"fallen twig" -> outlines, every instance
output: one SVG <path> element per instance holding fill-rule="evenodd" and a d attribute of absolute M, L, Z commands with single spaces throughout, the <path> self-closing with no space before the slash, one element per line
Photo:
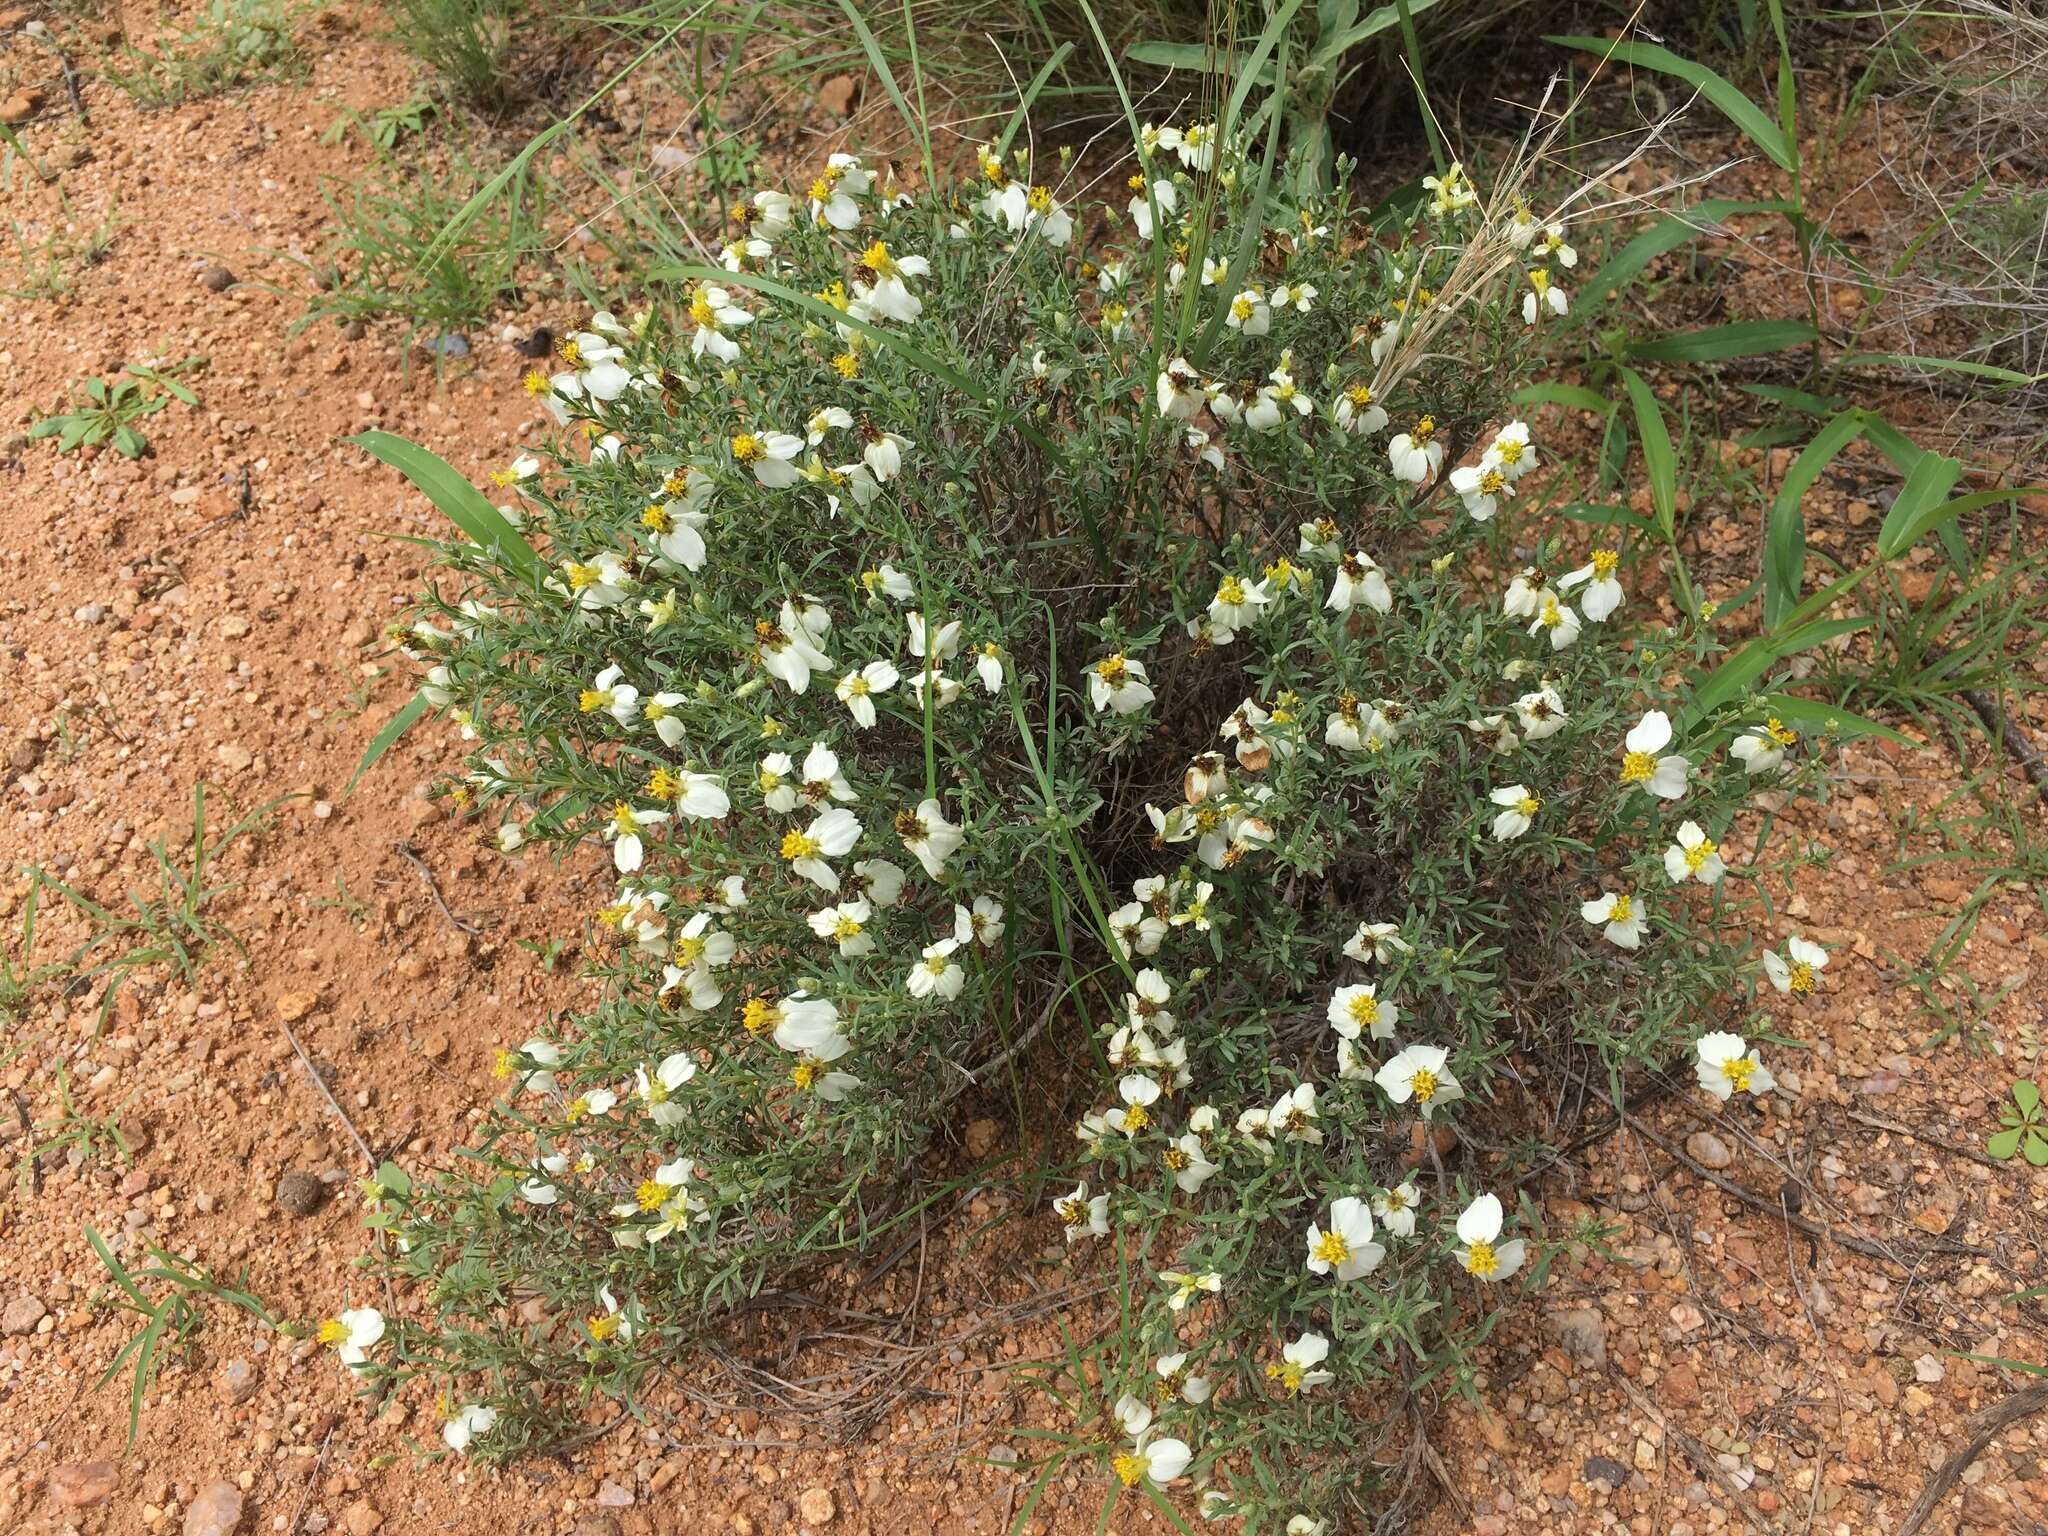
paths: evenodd
<path fill-rule="evenodd" d="M 371 1173 L 374 1174 L 378 1166 L 378 1160 L 368 1144 L 318 1071 L 288 1022 L 280 1017 L 279 1024 L 313 1083 L 360 1150 Z"/>
<path fill-rule="evenodd" d="M 409 843 L 400 842 L 393 845 L 394 850 L 408 861 L 420 875 L 438 909 L 450 924 L 465 934 L 474 935 L 480 932 L 479 928 L 457 916 L 444 900 L 435 877 L 426 863 Z"/>
<path fill-rule="evenodd" d="M 1912 1507 L 1896 1536 L 1914 1536 L 1928 1521 L 1959 1477 L 2006 1427 L 2048 1407 L 2048 1380 L 2039 1380 L 1979 1412 L 1968 1421 L 1969 1439 L 1942 1465 Z"/>
<path fill-rule="evenodd" d="M 1774 1527 L 1744 1498 L 1742 1488 L 1720 1463 L 1709 1447 L 1670 1421 L 1639 1387 L 1618 1369 L 1610 1366 L 1609 1373 L 1637 1409 L 1652 1421 L 1668 1440 L 1674 1442 L 1699 1474 L 1719 1487 L 1731 1506 L 1751 1527 L 1767 1536 L 1775 1536 Z"/>

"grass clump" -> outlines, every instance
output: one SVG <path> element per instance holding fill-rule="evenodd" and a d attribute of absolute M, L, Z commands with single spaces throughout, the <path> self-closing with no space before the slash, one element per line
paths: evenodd
<path fill-rule="evenodd" d="M 106 70 L 107 80 L 148 107 L 171 107 L 262 81 L 290 78 L 302 73 L 307 63 L 294 31 L 300 8 L 281 0 L 211 0 L 201 19 L 169 38 L 160 51 L 127 45 L 122 52 L 135 68 Z"/>

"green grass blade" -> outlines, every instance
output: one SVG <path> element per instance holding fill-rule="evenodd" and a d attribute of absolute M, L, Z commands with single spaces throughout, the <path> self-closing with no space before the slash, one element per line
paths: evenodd
<path fill-rule="evenodd" d="M 1589 52 L 1619 63 L 1672 76 L 1695 89 L 1735 124 L 1779 167 L 1791 172 L 1797 165 L 1796 153 L 1779 124 L 1733 83 L 1706 66 L 1687 59 L 1656 44 L 1582 36 L 1549 36 L 1545 40 L 1557 46 Z"/>
<path fill-rule="evenodd" d="M 437 455 L 395 434 L 371 429 L 347 440 L 401 473 L 478 546 L 492 551 L 530 583 L 539 579 L 541 561 L 524 538 L 472 484 Z"/>
<path fill-rule="evenodd" d="M 1670 214 L 1635 237 L 1626 246 L 1603 264 L 1590 290 L 1576 307 L 1599 303 L 1632 283 L 1656 258 L 1700 238 L 1718 233 L 1721 220 L 1737 214 L 1788 213 L 1793 205 L 1782 201 L 1753 202 L 1712 198 L 1680 213 Z"/>
<path fill-rule="evenodd" d="M 1841 413 L 1824 425 L 1794 462 L 1773 503 L 1768 519 L 1763 556 L 1765 626 L 1775 628 L 1799 604 L 1806 554 L 1803 509 L 1803 496 L 1837 455 L 1866 429 L 1867 413 L 1854 409 Z"/>
<path fill-rule="evenodd" d="M 360 759 L 343 792 L 342 800 L 348 799 L 359 781 L 381 758 L 429 709 L 425 696 L 416 694 L 379 730 Z"/>
<path fill-rule="evenodd" d="M 1656 362 L 1705 362 L 1765 354 L 1810 344 L 1817 339 L 1817 332 L 1805 321 L 1776 320 L 1740 322 L 1629 344 L 1625 354 L 1632 360 Z"/>
<path fill-rule="evenodd" d="M 1675 541 L 1676 495 L 1677 491 L 1676 458 L 1662 413 L 1647 382 L 1633 370 L 1623 367 L 1620 372 L 1634 411 L 1648 475 L 1654 512 L 1661 532 L 1667 544 Z"/>

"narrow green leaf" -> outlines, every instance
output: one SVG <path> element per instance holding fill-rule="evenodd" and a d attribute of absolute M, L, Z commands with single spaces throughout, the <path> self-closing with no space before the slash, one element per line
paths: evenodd
<path fill-rule="evenodd" d="M 1666 542 L 1675 542 L 1676 493 L 1677 487 L 1675 455 L 1663 415 L 1649 386 L 1634 370 L 1624 367 L 1620 371 L 1636 417 L 1638 435 L 1642 446 L 1656 520 Z"/>
<path fill-rule="evenodd" d="M 1063 42 L 1049 57 L 1020 94 L 1018 103 L 995 145 L 995 153 L 999 158 L 1007 155 L 1014 137 L 1028 117 L 1031 108 L 1051 77 L 1073 51 L 1072 42 Z"/>
<path fill-rule="evenodd" d="M 1879 559 L 1888 561 L 1899 557 L 1930 530 L 1967 510 L 1966 502 L 1984 505 L 2008 498 L 2013 493 L 1994 491 L 1948 501 L 1948 494 L 1964 471 L 1961 462 L 1930 451 L 1924 454 L 1909 474 L 1879 530 L 1877 545 Z"/>
<path fill-rule="evenodd" d="M 1697 685 L 1687 706 L 1687 719 L 1695 722 L 1746 693 L 1779 661 L 1825 642 L 1834 636 L 1866 628 L 1875 621 L 1866 616 L 1812 622 L 1776 635 L 1763 636 L 1744 645 Z"/>
<path fill-rule="evenodd" d="M 1893 353 L 1858 353 L 1841 359 L 1837 366 L 1844 368 L 1878 365 L 1887 365 L 1923 372 L 1951 372 L 1980 378 L 2014 387 L 2023 387 L 2048 382 L 2048 373 L 2029 375 L 2006 368 L 1963 360 L 1926 357 Z"/>
<path fill-rule="evenodd" d="M 1131 62 L 1160 68 L 1188 70 L 1228 77 L 1235 70 L 1238 61 L 1235 54 L 1204 45 L 1149 40 L 1134 43 L 1125 49 L 1124 57 Z"/>
<path fill-rule="evenodd" d="M 1551 36 L 1545 39 L 1555 45 L 1589 52 L 1615 62 L 1672 76 L 1693 87 L 1737 126 L 1780 168 L 1790 171 L 1797 165 L 1796 153 L 1779 124 L 1740 89 L 1708 67 L 1682 57 L 1658 45 L 1627 40 L 1614 40 L 1585 36 Z"/>
<path fill-rule="evenodd" d="M 1810 324 L 1798 320 L 1740 322 L 1633 343 L 1626 348 L 1626 355 L 1634 360 L 1661 362 L 1708 362 L 1770 353 L 1812 343 L 1818 334 Z"/>
<path fill-rule="evenodd" d="M 539 579 L 542 564 L 530 545 L 503 515 L 463 476 L 435 454 L 403 438 L 380 430 L 369 430 L 347 440 L 401 473 L 474 543 L 493 552 L 529 582 Z"/>
<path fill-rule="evenodd" d="M 348 799 L 359 781 L 429 708 L 424 695 L 416 694 L 379 730 L 356 767 L 343 792 L 343 800 Z"/>
<path fill-rule="evenodd" d="M 1793 463 L 1769 513 L 1763 556 L 1765 584 L 1764 615 L 1767 627 L 1775 628 L 1799 603 L 1806 553 L 1803 510 L 1803 496 L 1838 453 L 1865 430 L 1867 415 L 1861 410 L 1845 411 L 1824 425 Z"/>
<path fill-rule="evenodd" d="M 1896 730 L 1879 722 L 1840 708 L 1824 700 L 1814 700 L 1786 694 L 1768 694 L 1759 697 L 1759 707 L 1809 734 L 1817 734 L 1827 729 L 1843 737 L 1879 736 L 1897 743 L 1918 748 L 1920 744 Z"/>

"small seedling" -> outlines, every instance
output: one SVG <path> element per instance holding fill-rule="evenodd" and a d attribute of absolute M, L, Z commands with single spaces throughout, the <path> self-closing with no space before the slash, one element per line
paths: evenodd
<path fill-rule="evenodd" d="M 197 24 L 177 34 L 161 53 L 129 46 L 124 52 L 139 66 L 131 73 L 108 69 L 106 79 L 147 107 L 165 107 L 214 95 L 257 80 L 282 78 L 303 70 L 307 61 L 292 32 L 296 8 L 271 0 L 213 0 Z"/>
<path fill-rule="evenodd" d="M 29 1127 L 29 1145 L 21 1160 L 18 1182 L 24 1185 L 39 1181 L 39 1168 L 44 1155 L 76 1147 L 81 1160 L 90 1161 L 108 1157 L 117 1158 L 125 1168 L 131 1161 L 130 1147 L 120 1125 L 120 1112 L 133 1100 L 134 1094 L 110 1115 L 103 1118 L 82 1113 L 74 1101 L 66 1071 L 60 1063 L 54 1075 L 60 1110 L 55 1118 L 37 1122 Z"/>
<path fill-rule="evenodd" d="M 167 837 L 149 845 L 158 883 L 156 892 L 129 891 L 129 912 L 118 913 L 40 869 L 32 877 L 65 898 L 89 923 L 93 932 L 69 960 L 75 968 L 103 951 L 108 955 L 80 974 L 88 978 L 110 977 L 99 1006 L 102 1025 L 110 1012 L 119 987 L 137 973 L 162 965 L 175 971 L 188 986 L 193 985 L 208 954 L 222 941 L 247 954 L 238 936 L 208 910 L 220 898 L 239 888 L 235 884 L 212 884 L 211 868 L 235 839 L 262 826 L 272 810 L 294 796 L 283 796 L 248 813 L 214 838 L 209 836 L 205 783 L 194 786 L 193 821 L 189 858 L 182 863 Z"/>
<path fill-rule="evenodd" d="M 436 109 L 434 101 L 421 97 L 374 111 L 366 115 L 346 108 L 322 134 L 321 143 L 330 146 L 340 142 L 352 127 L 369 144 L 380 150 L 391 151 L 405 138 L 421 134 Z"/>
<path fill-rule="evenodd" d="M 198 396 L 172 375 L 200 364 L 204 360 L 193 358 L 165 370 L 138 364 L 128 366 L 111 382 L 97 378 L 86 381 L 81 390 L 85 398 L 81 408 L 66 412 L 55 411 L 31 424 L 27 434 L 32 440 L 55 436 L 61 452 L 108 442 L 128 459 L 139 459 L 148 448 L 148 440 L 136 423 L 163 410 L 174 399 L 188 406 L 198 406 Z"/>
<path fill-rule="evenodd" d="M 60 963 L 33 964 L 32 958 L 36 937 L 37 914 L 42 885 L 32 877 L 24 902 L 18 945 L 10 949 L 0 949 L 0 1020 L 11 1020 L 24 1008 L 29 998 L 37 989 L 68 974 L 68 967 Z"/>
<path fill-rule="evenodd" d="M 280 1328 L 261 1301 L 246 1289 L 246 1275 L 233 1286 L 223 1284 L 204 1269 L 152 1244 L 146 1248 L 155 1265 L 135 1272 L 125 1267 L 90 1225 L 83 1234 L 112 1279 L 113 1287 L 94 1290 L 92 1304 L 128 1311 L 145 1320 L 141 1331 L 124 1345 L 94 1386 L 96 1390 L 115 1378 L 126 1367 L 132 1367 L 128 1443 L 135 1441 L 143 1398 L 161 1366 L 165 1340 L 184 1352 L 205 1320 L 204 1302 L 222 1302 L 247 1312 L 263 1327 Z M 143 1289 L 144 1284 L 163 1281 L 170 1288 L 154 1301 Z"/>
<path fill-rule="evenodd" d="M 2032 1080 L 2020 1079 L 2012 1083 L 2009 1105 L 2001 1111 L 2001 1130 L 1990 1137 L 1986 1144 L 1987 1155 L 2004 1161 L 2018 1155 L 2033 1167 L 2048 1167 L 2048 1123 L 2042 1116 L 2040 1090 Z"/>

